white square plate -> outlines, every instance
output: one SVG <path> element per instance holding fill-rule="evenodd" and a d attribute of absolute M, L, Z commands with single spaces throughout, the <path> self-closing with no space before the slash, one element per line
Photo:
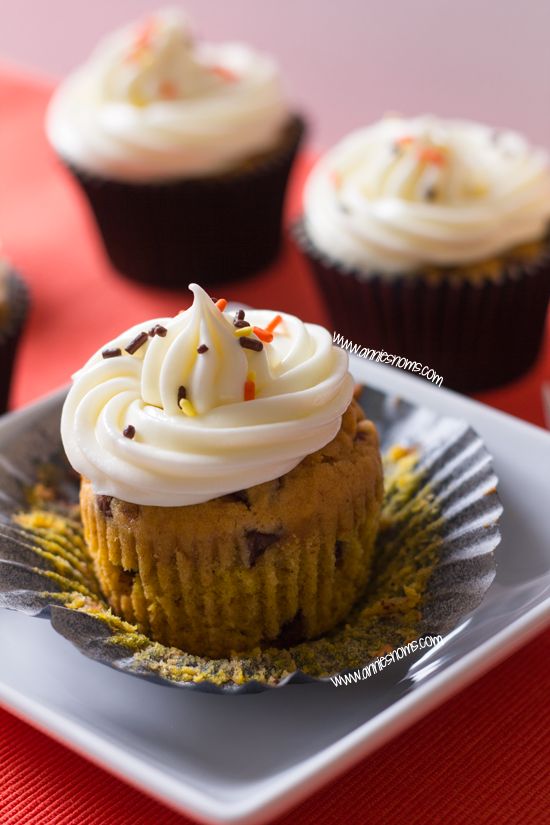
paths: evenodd
<path fill-rule="evenodd" d="M 359 760 L 502 659 L 550 621 L 550 435 L 544 431 L 420 379 L 385 366 L 353 359 L 351 368 L 357 380 L 435 411 L 468 421 L 482 436 L 494 459 L 504 513 L 501 522 L 503 540 L 497 551 L 497 576 L 481 606 L 436 649 L 429 652 L 399 680 L 390 666 L 381 674 L 353 686 L 335 688 L 332 684 L 298 685 L 254 695 L 230 696 L 175 690 L 137 680 L 88 660 L 53 631 L 49 623 L 8 611 L 0 611 L 0 699 L 8 709 L 115 774 L 184 813 L 210 823 L 260 823 L 271 819 Z M 0 420 L 0 462 L 2 440 L 15 434 L 50 398 Z"/>

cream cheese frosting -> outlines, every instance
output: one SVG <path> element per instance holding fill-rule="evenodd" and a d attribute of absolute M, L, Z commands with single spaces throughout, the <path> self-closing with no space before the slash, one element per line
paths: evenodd
<path fill-rule="evenodd" d="M 440 266 L 463 265 L 496 256 L 516 245 L 542 239 L 546 233 L 550 219 L 550 168 L 548 154 L 532 146 L 516 132 L 495 130 L 470 121 L 442 120 L 430 115 L 414 118 L 388 117 L 372 126 L 355 131 L 339 143 L 316 164 L 307 181 L 304 194 L 304 219 L 307 233 L 317 249 L 336 261 L 365 273 L 375 271 L 389 275 L 414 271 L 430 265 Z"/>
<path fill-rule="evenodd" d="M 122 180 L 141 181 L 210 174 L 226 170 L 252 155 L 264 152 L 275 146 L 289 117 L 278 69 L 271 58 L 239 43 L 215 44 L 195 43 L 186 19 L 178 10 L 166 10 L 114 33 L 101 42 L 87 63 L 60 84 L 50 103 L 46 124 L 49 140 L 62 158 L 86 171 Z"/>
<path fill-rule="evenodd" d="M 66 455 L 74 468 L 91 481 L 95 492 L 133 503 L 168 507 L 196 504 L 280 477 L 295 467 L 305 456 L 325 446 L 338 433 L 342 415 L 352 399 L 353 385 L 346 352 L 332 344 L 332 336 L 325 328 L 304 322 L 291 315 L 263 310 L 247 310 L 244 319 L 224 311 L 223 301 L 215 304 L 202 288 L 192 283 L 193 306 L 173 318 L 154 319 L 129 329 L 95 354 L 75 376 L 62 412 L 61 433 Z"/>

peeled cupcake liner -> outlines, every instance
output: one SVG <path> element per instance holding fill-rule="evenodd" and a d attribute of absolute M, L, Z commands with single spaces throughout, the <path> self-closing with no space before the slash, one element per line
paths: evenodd
<path fill-rule="evenodd" d="M 12 376 L 18 345 L 28 312 L 30 302 L 28 289 L 22 278 L 15 270 L 11 269 L 8 274 L 7 300 L 8 304 L 8 316 L 5 324 L 0 325 L 0 414 L 4 413 L 7 409 Z"/>
<path fill-rule="evenodd" d="M 3 453 L 0 472 L 0 606 L 49 619 L 54 629 L 90 658 L 122 672 L 167 686 L 219 693 L 254 693 L 293 684 L 330 681 L 331 676 L 367 666 L 379 655 L 426 635 L 446 635 L 480 604 L 496 573 L 495 550 L 500 540 L 498 522 L 502 509 L 496 490 L 497 481 L 490 457 L 479 436 L 464 422 L 407 403 L 366 387 L 360 402 L 378 426 L 386 467 L 386 490 L 374 581 L 343 625 L 315 641 L 273 648 L 224 660 L 203 659 L 153 642 L 112 614 L 101 595 L 82 536 L 77 513 L 78 479 L 66 463 L 58 435 L 60 403 L 28 424 L 28 436 L 0 446 Z M 35 504 L 42 494 L 47 504 Z M 394 672 L 402 678 L 402 667 Z"/>
<path fill-rule="evenodd" d="M 115 268 L 126 277 L 142 283 L 169 288 L 186 288 L 190 281 L 197 280 L 204 284 L 220 283 L 250 276 L 269 265 L 278 254 L 282 235 L 282 214 L 288 178 L 306 128 L 305 122 L 299 115 L 294 115 L 279 145 L 261 157 L 254 158 L 232 171 L 210 176 L 182 178 L 163 182 L 128 182 L 100 177 L 68 163 L 63 162 L 79 183 L 93 212 L 107 254 Z"/>
<path fill-rule="evenodd" d="M 309 238 L 302 218 L 292 226 L 293 239 L 310 264 L 331 316 L 335 331 L 359 345 L 417 361 L 442 376 L 444 386 L 464 392 L 487 390 L 510 382 L 524 374 L 536 361 L 543 339 L 550 288 L 550 238 L 546 240 L 543 253 L 534 261 L 504 263 L 498 278 L 485 278 L 474 281 L 441 270 L 437 278 L 406 273 L 389 277 L 375 272 L 368 275 L 334 260 L 320 251 Z"/>

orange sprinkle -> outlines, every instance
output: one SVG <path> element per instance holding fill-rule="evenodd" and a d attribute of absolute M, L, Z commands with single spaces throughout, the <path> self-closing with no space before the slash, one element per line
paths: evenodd
<path fill-rule="evenodd" d="M 414 137 L 410 135 L 404 135 L 395 141 L 396 145 L 401 146 L 409 145 L 413 143 L 414 143 Z"/>
<path fill-rule="evenodd" d="M 170 100 L 176 98 L 178 94 L 175 84 L 170 81 L 163 81 L 159 87 L 159 94 L 162 99 Z"/>
<path fill-rule="evenodd" d="M 273 332 L 278 325 L 283 321 L 282 316 L 278 314 L 273 318 L 265 328 L 267 332 Z"/>
<path fill-rule="evenodd" d="M 137 59 L 145 48 L 150 47 L 152 38 L 156 27 L 156 20 L 152 17 L 143 22 L 143 23 L 137 31 L 135 39 L 127 58 L 130 61 Z"/>
<path fill-rule="evenodd" d="M 339 171 L 335 169 L 332 169 L 329 174 L 331 182 L 335 188 L 339 188 L 342 184 L 342 177 Z"/>
<path fill-rule="evenodd" d="M 216 307 L 222 312 L 224 311 L 227 305 L 228 301 L 223 298 L 219 298 L 215 303 Z"/>
<path fill-rule="evenodd" d="M 446 158 L 442 151 L 434 147 L 426 147 L 421 149 L 418 156 L 420 161 L 424 163 L 440 166 L 444 165 Z"/>
<path fill-rule="evenodd" d="M 238 75 L 233 71 L 227 67 L 222 65 L 216 65 L 211 68 L 212 73 L 216 75 L 227 82 L 234 82 L 238 80 Z"/>
<path fill-rule="evenodd" d="M 255 400 L 255 382 L 251 380 L 246 380 L 244 384 L 244 400 L 246 401 Z"/>
<path fill-rule="evenodd" d="M 254 326 L 253 329 L 254 334 L 262 341 L 266 343 L 272 342 L 273 338 L 273 332 Z"/>

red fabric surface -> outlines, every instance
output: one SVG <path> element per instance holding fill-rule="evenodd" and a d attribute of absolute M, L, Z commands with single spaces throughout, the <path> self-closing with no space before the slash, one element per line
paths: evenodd
<path fill-rule="evenodd" d="M 550 709 L 546 698 L 550 681 L 550 632 L 546 632 L 509 660 L 282 819 L 282 823 L 416 823 L 449 822 L 550 823 Z M 24 275 L 32 290 L 33 309 L 19 358 L 13 403 L 20 406 L 68 381 L 69 376 L 104 340 L 144 318 L 173 313 L 190 302 L 185 293 L 163 292 L 129 283 L 110 270 L 78 192 L 55 162 L 43 136 L 42 120 L 51 85 L 4 66 L 0 74 L 0 231 L 5 250 Z M 185 819 L 115 779 L 8 714 L 0 710 L 0 825 L 42 825 L 46 823 L 122 825 L 186 823 Z M 326 314 L 305 266 L 287 242 L 279 263 L 262 275 L 224 289 L 225 297 L 293 312 L 308 320 L 327 323 Z M 547 340 L 543 356 L 530 374 L 510 387 L 480 396 L 481 400 L 537 424 L 543 423 L 540 389 L 542 379 L 550 380 L 550 352 Z M 299 209 L 299 190 L 309 161 L 302 161 L 294 180 L 290 213 Z"/>

